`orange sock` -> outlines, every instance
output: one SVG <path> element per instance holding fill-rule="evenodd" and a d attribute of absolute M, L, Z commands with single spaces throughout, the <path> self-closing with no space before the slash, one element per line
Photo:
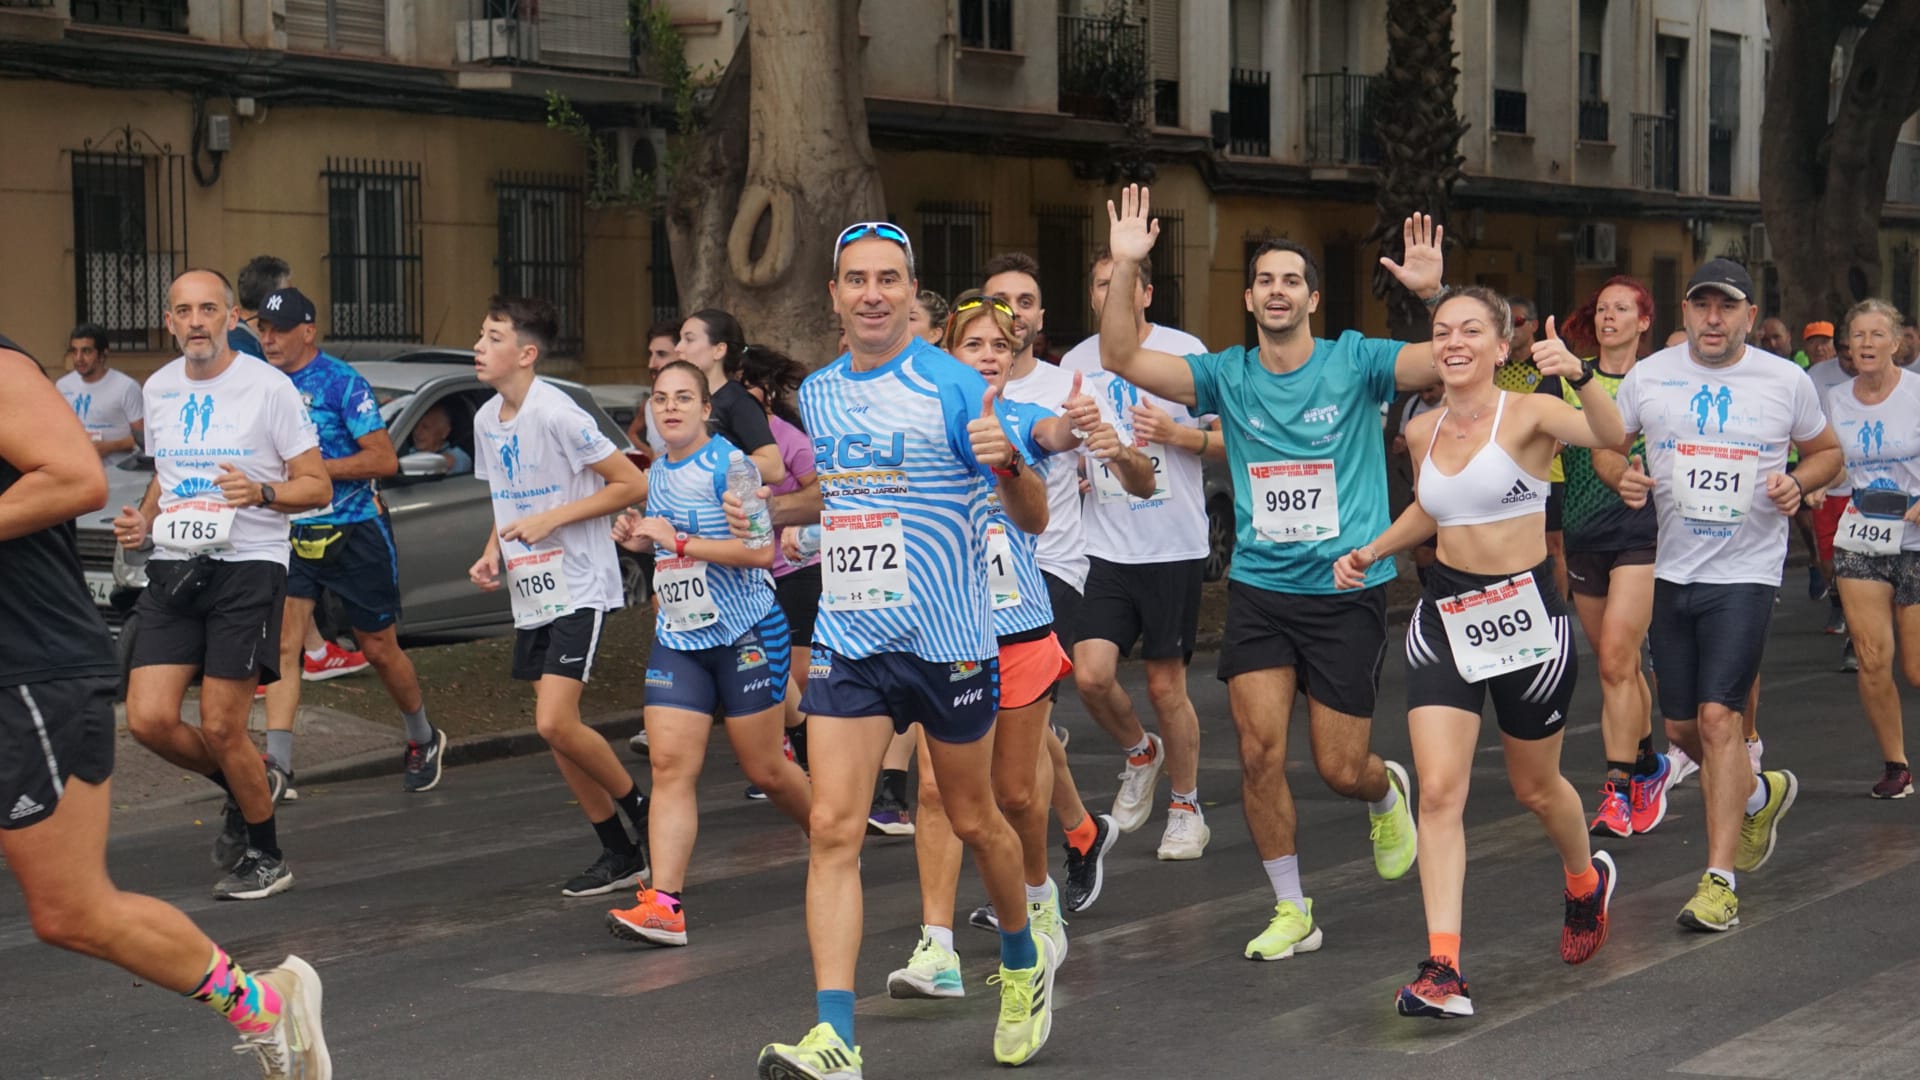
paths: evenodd
<path fill-rule="evenodd" d="M 1066 838 L 1076 851 L 1084 855 L 1089 853 L 1097 837 L 1097 824 L 1090 813 L 1082 817 L 1081 825 L 1065 831 Z"/>
<path fill-rule="evenodd" d="M 1599 875 L 1590 862 L 1581 874 L 1566 873 L 1566 890 L 1573 897 L 1584 897 L 1592 895 L 1599 886 Z"/>
<path fill-rule="evenodd" d="M 1443 933 L 1429 932 L 1429 956 L 1445 962 L 1457 971 L 1459 967 L 1459 956 L 1462 937 L 1457 933 Z"/>

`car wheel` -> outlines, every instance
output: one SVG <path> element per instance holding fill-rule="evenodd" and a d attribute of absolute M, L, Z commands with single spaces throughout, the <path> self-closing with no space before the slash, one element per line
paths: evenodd
<path fill-rule="evenodd" d="M 1233 506 L 1230 498 L 1216 497 L 1207 506 L 1208 538 L 1208 552 L 1204 568 L 1204 580 L 1210 582 L 1218 581 L 1226 575 L 1230 567 L 1235 541 L 1235 527 Z"/>
<path fill-rule="evenodd" d="M 133 645 L 139 626 L 139 615 L 129 611 L 120 627 L 117 640 L 115 644 L 120 675 L 116 695 L 116 701 L 124 701 L 127 695 L 133 652 Z"/>
<path fill-rule="evenodd" d="M 624 602 L 627 607 L 640 607 L 647 604 L 651 597 L 651 582 L 652 560 L 621 551 L 619 559 Z"/>

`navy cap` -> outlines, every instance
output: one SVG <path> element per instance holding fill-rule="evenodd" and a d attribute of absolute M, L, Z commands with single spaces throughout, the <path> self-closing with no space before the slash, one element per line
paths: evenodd
<path fill-rule="evenodd" d="M 1739 263 L 1727 258 L 1715 258 L 1701 265 L 1690 278 L 1686 293 L 1688 299 L 1702 289 L 1712 288 L 1736 300 L 1750 300 L 1755 294 L 1754 284 L 1746 269 Z"/>
<path fill-rule="evenodd" d="M 303 324 L 316 323 L 316 309 L 312 302 L 294 287 L 283 287 L 270 294 L 263 302 L 258 314 L 258 320 L 284 332 Z"/>

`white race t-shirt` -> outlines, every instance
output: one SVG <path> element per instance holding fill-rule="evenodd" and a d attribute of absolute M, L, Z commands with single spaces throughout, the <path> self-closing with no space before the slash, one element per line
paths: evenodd
<path fill-rule="evenodd" d="M 1199 455 L 1168 447 L 1164 462 L 1170 494 L 1162 500 L 1103 500 L 1096 489 L 1083 496 L 1083 520 L 1087 555 L 1127 565 L 1193 560 L 1208 556 L 1203 467 Z M 1210 426 L 1213 416 L 1196 417 L 1183 405 L 1144 392 L 1101 368 L 1098 335 L 1082 341 L 1063 357 L 1060 367 L 1067 372 L 1080 371 L 1086 377 L 1083 387 L 1100 405 L 1103 417 L 1113 423 L 1123 441 L 1134 441 L 1129 409 L 1144 400 L 1166 411 L 1177 424 L 1194 429 Z M 1152 324 L 1143 347 L 1179 356 L 1206 353 L 1206 346 L 1192 334 Z M 1098 463 L 1087 454 L 1087 469 L 1098 469 Z"/>
<path fill-rule="evenodd" d="M 1849 385 L 1853 377 L 1846 374 L 1837 357 L 1814 364 L 1807 371 L 1809 378 L 1813 381 L 1818 399 L 1831 424 L 1834 419 L 1828 405 L 1834 388 Z M 1851 495 L 1848 473 L 1843 472 L 1834 485 L 1826 489 L 1830 495 Z"/>
<path fill-rule="evenodd" d="M 123 440 L 132 434 L 131 424 L 143 421 L 144 411 L 141 386 L 136 380 L 117 370 L 108 367 L 97 381 L 87 382 L 78 372 L 70 372 L 59 379 L 55 384 L 95 442 Z M 101 459 L 110 466 L 131 457 L 133 450 L 116 452 Z"/>
<path fill-rule="evenodd" d="M 186 359 L 178 357 L 148 379 L 143 392 L 147 446 L 154 459 L 162 517 L 181 503 L 196 502 L 213 509 L 225 502 L 217 486 L 222 464 L 230 463 L 257 483 L 278 484 L 287 481 L 286 461 L 318 446 L 317 434 L 300 394 L 288 377 L 259 358 L 237 352 L 230 366 L 215 379 L 189 379 Z M 289 562 L 288 515 L 262 507 L 245 507 L 234 513 L 226 544 L 204 552 L 221 561 L 270 561 L 285 567 Z M 190 554 L 159 543 L 163 521 L 156 521 L 156 558 L 185 558 Z"/>
<path fill-rule="evenodd" d="M 1857 399 L 1852 378 L 1830 391 L 1827 401 L 1829 419 L 1847 461 L 1841 480 L 1852 484 L 1848 490 L 1889 489 L 1899 491 L 1911 498 L 1920 494 L 1920 375 L 1896 368 L 1897 384 L 1884 402 L 1868 406 Z M 1920 528 L 1908 527 L 1901 548 L 1907 551 L 1920 550 Z"/>
<path fill-rule="evenodd" d="M 1749 345 L 1741 359 L 1724 369 L 1696 364 L 1685 342 L 1659 351 L 1637 364 L 1622 382 L 1616 399 L 1628 432 L 1644 433 L 1659 525 L 1656 578 L 1676 583 L 1752 583 L 1779 586 L 1788 537 L 1788 522 L 1763 491 L 1768 475 L 1784 472 L 1790 443 L 1816 437 L 1828 426 L 1810 378 L 1790 361 Z M 1744 518 L 1734 523 L 1685 518 L 1676 503 L 1676 454 L 1683 445 L 1705 462 L 1733 463 L 1729 451 L 1756 450 Z"/>
<path fill-rule="evenodd" d="M 1059 454 L 1044 458 L 1037 467 L 1048 487 L 1049 525 L 1036 540 L 1035 559 L 1040 568 L 1083 592 L 1089 569 L 1079 503 L 1079 455 Z M 1073 374 L 1045 361 L 1036 361 L 1032 371 L 1018 380 L 1009 380 L 1002 391 L 1008 400 L 1036 404 L 1059 414 L 1072 391 Z"/>
<path fill-rule="evenodd" d="M 497 394 L 484 403 L 475 416 L 474 475 L 489 482 L 497 530 L 522 518 L 593 496 L 605 488 L 605 481 L 590 467 L 617 452 L 593 418 L 561 390 L 536 377 L 513 419 L 501 420 L 503 399 Z M 611 518 L 603 516 L 563 525 L 532 549 L 516 541 L 501 541 L 502 563 L 517 555 L 559 547 L 572 608 L 611 611 L 624 606 L 616 548 L 611 538 Z"/>

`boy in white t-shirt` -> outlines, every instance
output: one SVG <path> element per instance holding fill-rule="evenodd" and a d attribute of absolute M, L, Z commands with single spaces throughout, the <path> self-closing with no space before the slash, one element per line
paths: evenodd
<path fill-rule="evenodd" d="M 645 873 L 646 802 L 606 740 L 581 722 L 580 699 L 592 669 L 606 614 L 624 605 L 617 555 L 611 536 L 611 516 L 646 499 L 646 477 L 600 431 L 596 421 L 564 392 L 535 376 L 535 366 L 557 337 L 557 315 L 545 300 L 494 296 L 475 347 L 478 378 L 498 392 L 475 415 L 474 475 L 490 483 L 495 521 L 482 555 L 470 569 L 470 579 L 483 590 L 509 589 L 516 629 L 512 677 L 536 683 L 536 726 L 553 751 L 562 774 L 602 843 L 600 858 L 561 889 L 566 896 L 601 895 L 636 886 Z M 623 811 L 639 839 L 629 836 L 619 817 Z"/>

